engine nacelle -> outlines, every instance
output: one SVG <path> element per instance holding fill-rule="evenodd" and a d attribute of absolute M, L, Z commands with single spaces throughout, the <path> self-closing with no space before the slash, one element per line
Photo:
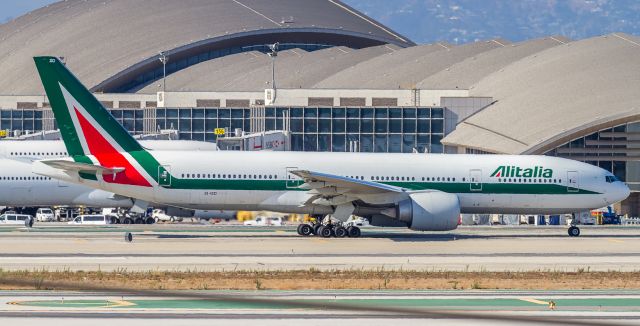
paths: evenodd
<path fill-rule="evenodd" d="M 435 191 L 437 192 L 430 192 L 411 194 L 409 199 L 399 202 L 396 208 L 396 219 L 405 222 L 411 230 L 426 231 L 446 231 L 456 229 L 458 224 L 460 213 L 460 206 L 458 196 L 454 194 Z"/>

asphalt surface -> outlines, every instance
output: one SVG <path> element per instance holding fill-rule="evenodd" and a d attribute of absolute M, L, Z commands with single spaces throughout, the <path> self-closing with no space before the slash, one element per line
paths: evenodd
<path fill-rule="evenodd" d="M 235 225 L 206 225 L 172 224 L 95 227 L 40 223 L 30 230 L 19 226 L 0 226 L 0 268 L 7 270 L 41 269 L 52 270 L 96 270 L 109 271 L 121 269 L 132 271 L 163 270 L 188 270 L 211 271 L 247 269 L 254 270 L 286 270 L 316 268 L 322 270 L 347 269 L 390 269 L 444 271 L 572 271 L 582 270 L 601 271 L 640 271 L 640 227 L 582 227 L 582 235 L 577 238 L 568 237 L 565 227 L 540 227 L 532 226 L 510 227 L 463 227 L 451 232 L 418 232 L 395 228 L 364 228 L 362 238 L 338 238 L 301 237 L 295 231 L 295 226 L 272 228 L 246 227 Z M 123 239 L 126 232 L 134 233 L 134 242 L 128 243 Z"/>
<path fill-rule="evenodd" d="M 470 291 L 211 291 L 216 295 L 227 295 L 278 300 L 292 300 L 304 302 L 358 305 L 366 310 L 338 311 L 327 309 L 308 309 L 283 305 L 278 303 L 258 305 L 234 302 L 197 300 L 187 298 L 191 293 L 204 294 L 208 291 L 184 291 L 184 297 L 165 297 L 119 296 L 112 294 L 96 293 L 31 291 L 0 291 L 0 323 L 8 325 L 60 324 L 71 325 L 106 325 L 123 321 L 130 325 L 202 325 L 213 323 L 227 325 L 240 325 L 248 323 L 267 325 L 319 325 L 337 321 L 342 325 L 387 325 L 401 322 L 407 325 L 423 325 L 427 322 L 434 325 L 503 324 L 515 325 L 515 321 L 502 322 L 491 320 L 437 317 L 376 312 L 376 307 L 391 307 L 415 309 L 428 313 L 442 311 L 481 314 L 485 316 L 507 316 L 511 318 L 544 318 L 561 323 L 576 320 L 592 324 L 613 322 L 632 325 L 640 322 L 640 291 L 485 291 Z M 549 300 L 556 303 L 555 310 L 549 310 Z"/>

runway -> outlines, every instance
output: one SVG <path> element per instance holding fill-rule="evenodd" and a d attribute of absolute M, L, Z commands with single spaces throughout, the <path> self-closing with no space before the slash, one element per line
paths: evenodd
<path fill-rule="evenodd" d="M 5 270 L 43 269 L 53 271 L 57 270 L 110 271 L 121 269 L 132 271 L 165 270 L 169 271 L 294 270 L 313 268 L 324 270 L 371 269 L 434 271 L 573 271 L 581 270 L 600 271 L 640 271 L 640 227 L 583 227 L 580 238 L 568 238 L 565 227 L 540 227 L 530 226 L 508 227 L 462 227 L 454 231 L 441 233 L 421 232 L 392 228 L 364 228 L 362 239 L 303 237 L 297 235 L 293 226 L 278 228 L 256 228 L 233 225 L 200 225 L 174 224 L 92 227 L 42 223 L 32 228 L 0 226 L 0 267 Z M 124 241 L 124 234 L 129 231 L 134 233 L 134 241 L 130 243 Z"/>
<path fill-rule="evenodd" d="M 298 237 L 293 226 L 278 228 L 259 228 L 234 225 L 202 225 L 174 224 L 92 227 L 81 227 L 44 223 L 32 228 L 0 226 L 0 266 L 3 270 L 168 271 L 296 270 L 314 268 L 321 271 L 362 269 L 366 270 L 471 271 L 610 271 L 640 271 L 640 227 L 584 227 L 581 238 L 569 238 L 564 227 L 462 227 L 455 231 L 442 233 L 417 232 L 392 228 L 364 228 L 362 239 Z M 128 294 L 43 291 L 0 291 L 0 324 L 41 325 L 43 321 L 53 324 L 98 326 L 117 323 L 132 325 L 209 325 L 213 323 L 224 325 L 242 325 L 258 322 L 262 325 L 324 325 L 337 322 L 341 325 L 385 325 L 401 323 L 405 325 L 468 325 L 470 320 L 466 318 L 381 312 L 376 308 L 409 309 L 431 312 L 498 314 L 510 317 L 551 318 L 557 321 L 579 320 L 593 324 L 613 322 L 624 324 L 637 324 L 640 319 L 640 290 L 609 290 L 518 291 L 510 290 L 315 290 L 293 291 L 258 290 L 248 291 L 184 291 L 179 293 L 288 300 L 299 303 L 365 307 L 367 311 L 304 308 L 278 303 L 254 303 L 204 300 L 178 296 L 140 296 Z M 475 318 L 472 323 L 480 325 L 513 325 L 514 321 L 500 322 Z M 124 232 L 133 232 L 134 240 L 130 244 L 124 240 Z M 550 300 L 556 304 L 556 310 L 549 310 Z"/>
<path fill-rule="evenodd" d="M 372 325 L 386 325 L 399 322 L 408 325 L 423 325 L 427 322 L 437 325 L 468 325 L 470 320 L 462 318 L 429 317 L 376 312 L 376 307 L 395 307 L 421 310 L 426 313 L 440 311 L 452 313 L 493 314 L 512 316 L 553 318 L 559 320 L 579 319 L 590 323 L 611 322 L 635 324 L 640 316 L 640 291 L 491 291 L 478 291 L 214 291 L 184 292 L 186 296 L 191 293 L 241 296 L 305 302 L 352 305 L 367 307 L 366 311 L 338 311 L 330 309 L 307 309 L 279 304 L 250 304 L 234 302 L 199 300 L 171 297 L 118 296 L 113 294 L 94 293 L 32 291 L 0 291 L 0 322 L 4 324 L 40 325 L 45 317 L 48 324 L 83 325 L 90 323 L 97 326 L 116 323 L 121 320 L 129 325 L 156 325 L 175 324 L 204 325 L 213 322 L 226 325 L 240 325 L 250 322 L 259 322 L 264 325 L 292 325 L 297 324 L 324 325 L 328 322 L 338 322 L 342 325 L 358 325 L 365 323 Z M 495 321 L 474 319 L 474 324 L 496 324 Z M 550 310 L 548 304 L 552 300 L 556 305 L 555 310 Z"/>
<path fill-rule="evenodd" d="M 416 232 L 392 228 L 363 228 L 363 237 L 355 239 L 304 237 L 297 235 L 293 227 L 275 228 L 249 228 L 241 226 L 184 225 L 174 224 L 95 227 L 76 227 L 42 224 L 32 229 L 3 226 L 0 230 L 0 267 L 5 270 L 32 269 L 61 270 L 94 270 L 111 271 L 124 268 L 129 271 L 168 270 L 226 271 L 233 270 L 292 270 L 314 268 L 325 270 L 364 269 L 396 269 L 426 271 L 573 271 L 581 269 L 595 271 L 640 271 L 640 227 L 583 227 L 583 235 L 578 238 L 569 238 L 564 227 L 462 227 L 455 231 L 442 233 Z M 126 231 L 134 232 L 134 240 L 129 244 L 123 240 Z"/>

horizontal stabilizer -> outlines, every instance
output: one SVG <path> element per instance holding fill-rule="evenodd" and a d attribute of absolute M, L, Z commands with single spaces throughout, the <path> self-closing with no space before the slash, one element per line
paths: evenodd
<path fill-rule="evenodd" d="M 96 174 L 100 174 L 105 175 L 112 174 L 114 175 L 125 170 L 125 169 L 120 167 L 116 167 L 110 168 L 98 165 L 83 163 L 76 162 L 65 160 L 54 159 L 50 160 L 44 160 L 38 161 L 51 167 L 69 172 L 87 173 Z"/>

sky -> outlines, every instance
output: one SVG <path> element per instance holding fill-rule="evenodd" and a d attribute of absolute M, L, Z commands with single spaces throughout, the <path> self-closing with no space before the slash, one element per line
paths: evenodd
<path fill-rule="evenodd" d="M 616 32 L 640 35 L 640 0 L 634 0 L 342 0 L 347 4 L 363 12 L 419 44 L 443 41 L 455 44 L 498 38 L 503 38 L 514 42 L 552 35 L 560 35 L 575 40 Z M 27 12 L 53 2 L 56 0 L 0 0 L 0 23 L 6 22 Z"/>
<path fill-rule="evenodd" d="M 30 11 L 54 2 L 54 0 L 0 0 L 0 23 L 6 22 L 14 18 L 24 14 Z"/>

